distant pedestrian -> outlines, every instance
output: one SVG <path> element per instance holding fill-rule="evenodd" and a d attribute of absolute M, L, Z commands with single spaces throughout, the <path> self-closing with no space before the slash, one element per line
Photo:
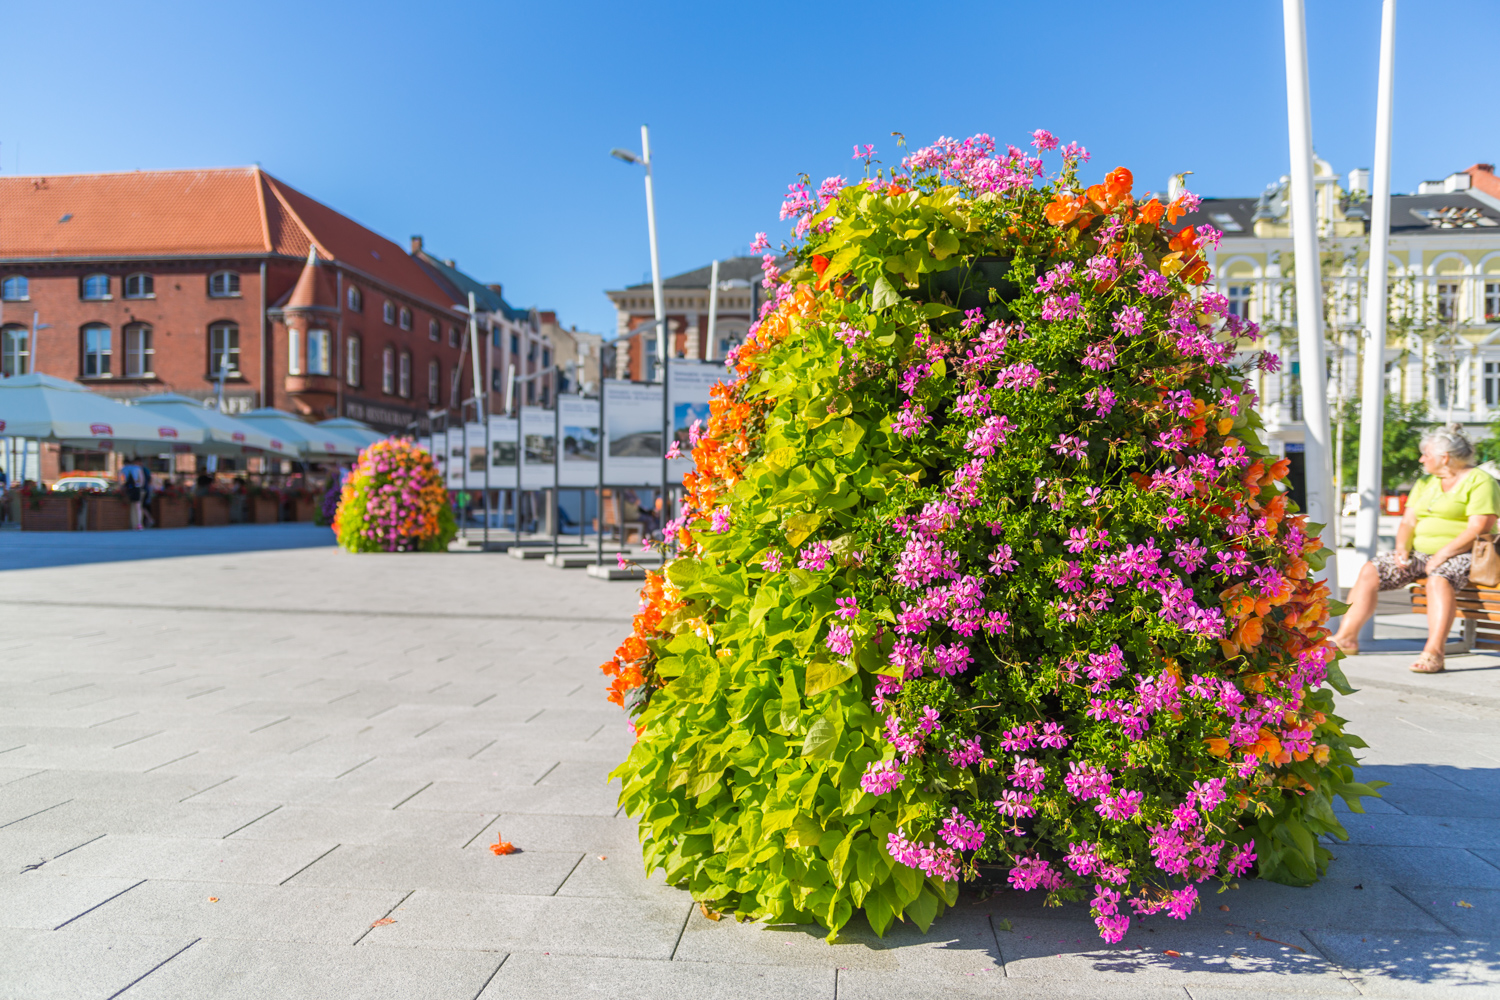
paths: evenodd
<path fill-rule="evenodd" d="M 120 471 L 126 499 L 130 510 L 130 525 L 132 530 L 142 530 L 143 510 L 143 501 L 147 487 L 146 470 L 133 455 Z"/>

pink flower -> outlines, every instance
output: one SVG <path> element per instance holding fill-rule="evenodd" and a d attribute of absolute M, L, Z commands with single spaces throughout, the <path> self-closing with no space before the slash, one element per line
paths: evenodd
<path fill-rule="evenodd" d="M 711 526 L 712 533 L 723 533 L 728 531 L 730 526 L 730 509 L 727 505 L 715 508 L 712 515 Z"/>
<path fill-rule="evenodd" d="M 852 633 L 846 628 L 842 626 L 832 626 L 825 640 L 825 644 L 829 650 L 841 656 L 849 656 L 852 652 Z"/>
<path fill-rule="evenodd" d="M 957 809 L 953 807 L 949 818 L 944 819 L 940 833 L 941 838 L 952 847 L 959 850 L 977 850 L 984 842 L 984 834 L 980 827 Z"/>
<path fill-rule="evenodd" d="M 806 545 L 799 551 L 798 568 L 814 571 L 823 571 L 832 557 L 832 550 L 828 543 L 819 541 Z"/>
<path fill-rule="evenodd" d="M 1042 319 L 1049 321 L 1061 321 L 1071 319 L 1080 315 L 1082 311 L 1079 293 L 1074 292 L 1066 296 L 1056 295 L 1050 295 L 1044 300 L 1041 313 Z"/>
<path fill-rule="evenodd" d="M 1043 129 L 1037 129 L 1032 134 L 1033 138 L 1031 143 L 1038 151 L 1043 152 L 1056 149 L 1060 141 L 1049 132 Z"/>
<path fill-rule="evenodd" d="M 837 609 L 835 613 L 838 617 L 848 620 L 851 620 L 858 617 L 860 611 L 857 597 L 842 597 L 836 599 Z"/>
<path fill-rule="evenodd" d="M 752 254 L 757 254 L 762 253 L 769 248 L 769 242 L 767 233 L 763 232 L 757 232 L 750 246 L 750 250 Z"/>
<path fill-rule="evenodd" d="M 1172 530 L 1181 526 L 1186 523 L 1186 517 L 1180 513 L 1178 509 L 1174 507 L 1168 507 L 1165 513 L 1161 519 L 1161 523 L 1164 529 L 1168 530 Z"/>
<path fill-rule="evenodd" d="M 861 790 L 873 795 L 887 794 L 900 784 L 905 775 L 897 769 L 897 762 L 893 760 L 872 761 L 860 779 Z"/>
<path fill-rule="evenodd" d="M 1159 298 L 1170 294 L 1170 286 L 1167 278 L 1158 272 L 1152 271 L 1146 271 L 1142 275 L 1138 286 L 1141 292 L 1151 297 Z"/>
<path fill-rule="evenodd" d="M 771 549 L 761 559 L 761 564 L 762 568 L 771 573 L 777 573 L 781 571 L 783 567 L 783 555 L 779 550 Z"/>
<path fill-rule="evenodd" d="M 1137 306 L 1125 306 L 1116 313 L 1112 321 L 1112 329 L 1127 336 L 1135 336 L 1143 332 L 1145 319 L 1144 312 Z"/>

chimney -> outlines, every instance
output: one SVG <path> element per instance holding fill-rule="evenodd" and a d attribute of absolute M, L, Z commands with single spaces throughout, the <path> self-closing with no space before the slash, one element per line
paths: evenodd
<path fill-rule="evenodd" d="M 420 235 L 412 235 L 410 238 L 410 251 L 412 255 L 416 255 L 423 250 L 423 237 Z"/>
<path fill-rule="evenodd" d="M 1500 197 L 1500 179 L 1495 176 L 1493 164 L 1477 163 L 1463 171 L 1471 177 L 1471 187 L 1494 197 Z"/>
<path fill-rule="evenodd" d="M 503 296 L 503 288 L 501 284 L 497 283 L 493 283 L 486 286 L 489 290 L 493 291 L 498 296 Z"/>

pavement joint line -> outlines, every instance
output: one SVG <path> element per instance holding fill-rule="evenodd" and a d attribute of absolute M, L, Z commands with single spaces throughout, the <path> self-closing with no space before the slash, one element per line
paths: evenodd
<path fill-rule="evenodd" d="M 601 724 L 595 731 L 585 738 L 584 742 L 589 742 L 596 736 L 605 729 L 607 724 Z"/>
<path fill-rule="evenodd" d="M 478 1000 L 487 989 L 490 983 L 495 977 L 508 959 L 510 953 L 506 953 L 481 986 L 479 990 L 474 996 L 473 1000 Z"/>
<path fill-rule="evenodd" d="M 215 687 L 186 696 L 186 700 L 190 700 L 194 698 L 226 689 L 226 685 L 220 685 L 222 686 Z"/>
<path fill-rule="evenodd" d="M 55 860 L 59 858 L 99 840 L 104 838 L 108 834 L 100 834 L 96 836 L 67 849 L 54 856 L 51 860 Z"/>
<path fill-rule="evenodd" d="M 235 779 L 236 775 L 232 775 L 224 779 L 191 794 L 183 799 L 178 800 L 179 804 L 224 784 Z"/>
<path fill-rule="evenodd" d="M 839 976 L 839 967 L 835 966 L 834 969 L 834 983 L 832 1000 L 837 1000 L 838 996 Z"/>
<path fill-rule="evenodd" d="M 125 719 L 140 714 L 137 711 L 89 725 L 85 728 L 95 728 L 99 726 L 105 725 Z"/>
<path fill-rule="evenodd" d="M 293 686 L 293 690 L 299 690 L 305 687 L 322 682 L 323 678 L 319 677 L 313 677 L 313 678 Z"/>
<path fill-rule="evenodd" d="M 340 779 L 376 759 L 376 757 L 371 757 L 340 774 L 336 776 L 334 780 Z"/>
<path fill-rule="evenodd" d="M 498 693 L 492 693 L 473 705 L 472 707 L 477 708 L 496 697 Z"/>
<path fill-rule="evenodd" d="M 312 746 L 331 737 L 332 734 L 325 734 L 325 735 L 300 746 L 288 752 L 288 755 L 290 755 Z"/>
<path fill-rule="evenodd" d="M 414 739 L 434 730 L 443 724 L 443 720 L 413 735 Z"/>
<path fill-rule="evenodd" d="M 177 666 L 174 662 L 160 665 L 143 670 L 138 672 L 138 675 L 143 675 Z"/>
<path fill-rule="evenodd" d="M 525 720 L 523 724 L 531 722 L 545 712 L 547 710 L 544 708 L 539 710 L 531 716 Z"/>
<path fill-rule="evenodd" d="M 113 745 L 112 749 L 119 749 L 124 747 L 153 737 L 156 735 L 160 735 L 166 732 L 166 730 L 162 730 L 129 740 L 117 745 Z"/>
<path fill-rule="evenodd" d="M 77 639 L 95 637 L 106 634 L 106 630 L 100 630 L 96 631 L 71 635 L 70 638 Z"/>
<path fill-rule="evenodd" d="M 152 968 L 115 993 L 104 1000 L 114 1000 L 125 992 L 192 947 L 203 938 L 198 937 Z"/>
<path fill-rule="evenodd" d="M 579 685 L 567 693 L 564 697 L 571 697 L 579 691 L 581 691 L 585 686 L 584 682 L 579 684 Z"/>
<path fill-rule="evenodd" d="M 71 798 L 44 808 L 27 815 L 0 825 L 0 830 L 24 821 L 35 816 L 67 804 L 75 800 Z"/>
<path fill-rule="evenodd" d="M 1002 977 L 1009 978 L 1007 964 L 1004 957 L 1004 953 L 998 937 L 998 931 L 994 924 L 993 912 L 986 912 L 986 921 L 990 927 L 995 946 L 995 952 L 1000 962 L 1001 967 Z"/>
<path fill-rule="evenodd" d="M 95 682 L 90 682 L 54 692 L 49 692 L 49 696 L 81 690 L 90 687 L 95 686 Z"/>
<path fill-rule="evenodd" d="M 351 947 L 357 946 L 375 927 L 380 921 L 387 918 L 408 899 L 417 890 L 411 889 L 379 918 L 369 926 L 351 943 Z"/>
<path fill-rule="evenodd" d="M 360 689 L 357 688 L 343 695 L 337 697 L 325 703 L 326 704 L 330 705 L 360 693 Z"/>
<path fill-rule="evenodd" d="M 533 782 L 533 786 L 539 785 L 550 773 L 560 766 L 561 762 L 560 760 L 548 768 L 537 780 Z"/>
<path fill-rule="evenodd" d="M 550 895 L 555 897 L 561 889 L 576 871 L 588 854 L 584 853 L 579 855 L 578 859 L 563 880 L 559 882 Z M 676 950 L 674 945 L 674 955 Z M 679 941 L 681 934 L 679 933 Z"/>
<path fill-rule="evenodd" d="M 433 785 L 434 781 L 429 781 L 428 783 L 406 797 L 392 807 L 392 811 L 394 811 Z"/>
<path fill-rule="evenodd" d="M 406 669 L 388 678 L 388 681 L 393 681 L 409 674 L 413 672 L 413 669 Z"/>
<path fill-rule="evenodd" d="M 286 716 L 272 722 L 256 727 L 249 731 L 249 733 L 255 733 L 271 727 L 282 722 L 289 721 L 292 717 L 290 716 Z"/>
<path fill-rule="evenodd" d="M 146 883 L 147 879 L 143 879 L 138 882 L 112 895 L 54 927 L 52 931 L 57 931 L 99 908 L 139 886 Z"/>
<path fill-rule="evenodd" d="M 143 773 L 147 773 L 180 761 L 197 754 L 200 751 L 193 751 L 189 753 L 147 769 Z"/>
<path fill-rule="evenodd" d="M 694 903 L 690 902 L 685 913 L 681 927 L 668 961 L 675 961 L 675 956 L 685 932 L 687 924 L 690 920 Z"/>
<path fill-rule="evenodd" d="M 466 849 L 476 840 L 485 835 L 490 827 L 496 823 L 499 819 L 501 814 L 497 812 L 493 817 L 486 821 L 479 831 L 468 840 L 461 848 L 461 850 Z"/>
<path fill-rule="evenodd" d="M 27 745 L 23 743 L 6 749 L 7 750 L 0 750 L 0 754 L 8 753 L 15 750 L 20 749 Z"/>
<path fill-rule="evenodd" d="M 264 674 L 260 675 L 260 680 L 288 670 L 291 669 L 289 665 L 276 669 Z"/>
<path fill-rule="evenodd" d="M 46 768 L 15 778 L 0 783 L 0 788 L 44 773 L 48 770 Z"/>
<path fill-rule="evenodd" d="M 372 719 L 384 713 L 399 707 L 399 703 L 397 703 L 380 710 L 371 715 L 366 717 L 367 719 Z"/>
<path fill-rule="evenodd" d="M 18 599 L 8 602 L 15 605 L 106 610 L 135 610 L 189 612 L 216 614 L 236 614 L 353 617 L 379 619 L 403 618 L 412 619 L 540 622 L 629 624 L 631 617 L 573 616 L 538 614 L 435 612 L 372 609 L 328 609 L 158 604 L 131 602 L 87 602 Z M 267 641 L 273 643 L 291 639 L 287 636 Z"/>
<path fill-rule="evenodd" d="M 1479 855 L 1471 849 L 1466 849 L 1472 854 L 1493 867 L 1500 868 L 1500 865 L 1489 859 Z"/>
<path fill-rule="evenodd" d="M 336 843 L 333 847 L 323 853 L 282 881 L 277 885 L 285 885 L 298 875 L 304 872 L 337 849 L 342 845 Z"/>
<path fill-rule="evenodd" d="M 231 836 L 237 833 L 272 814 L 282 808 L 283 804 L 279 804 L 270 810 L 246 823 L 228 832 L 221 838 L 226 840 Z"/>
<path fill-rule="evenodd" d="M 485 750 L 494 745 L 498 740 L 492 740 L 467 757 L 467 759 L 472 760 Z"/>
<path fill-rule="evenodd" d="M 431 689 L 426 693 L 430 694 L 435 693 L 443 688 L 452 685 L 452 680 L 443 683 Z"/>

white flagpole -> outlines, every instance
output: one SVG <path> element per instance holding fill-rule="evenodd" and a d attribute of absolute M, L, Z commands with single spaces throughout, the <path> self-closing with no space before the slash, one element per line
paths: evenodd
<path fill-rule="evenodd" d="M 1390 209 L 1390 172 L 1394 61 L 1394 27 L 1396 0 L 1383 0 L 1371 206 L 1370 246 L 1365 311 L 1365 342 L 1358 480 L 1360 504 L 1356 527 L 1356 549 L 1364 560 L 1373 560 L 1377 553 L 1383 461 L 1384 351 L 1386 342 Z M 1362 628 L 1359 639 L 1366 642 L 1374 638 L 1374 616 Z"/>
<path fill-rule="evenodd" d="M 1322 312 L 1323 299 L 1320 277 L 1309 87 L 1303 0 L 1283 0 L 1289 129 L 1291 190 L 1295 262 L 1297 316 L 1300 374 L 1306 432 L 1305 475 L 1309 521 L 1324 524 L 1321 536 L 1326 546 L 1336 549 L 1338 506 L 1332 495 L 1330 428 Z M 1323 576 L 1335 598 L 1339 596 L 1336 559 L 1329 559 Z"/>
<path fill-rule="evenodd" d="M 719 295 L 719 261 L 715 259 L 712 263 L 711 274 L 707 341 L 704 358 L 709 361 L 716 360 L 716 329 Z"/>

